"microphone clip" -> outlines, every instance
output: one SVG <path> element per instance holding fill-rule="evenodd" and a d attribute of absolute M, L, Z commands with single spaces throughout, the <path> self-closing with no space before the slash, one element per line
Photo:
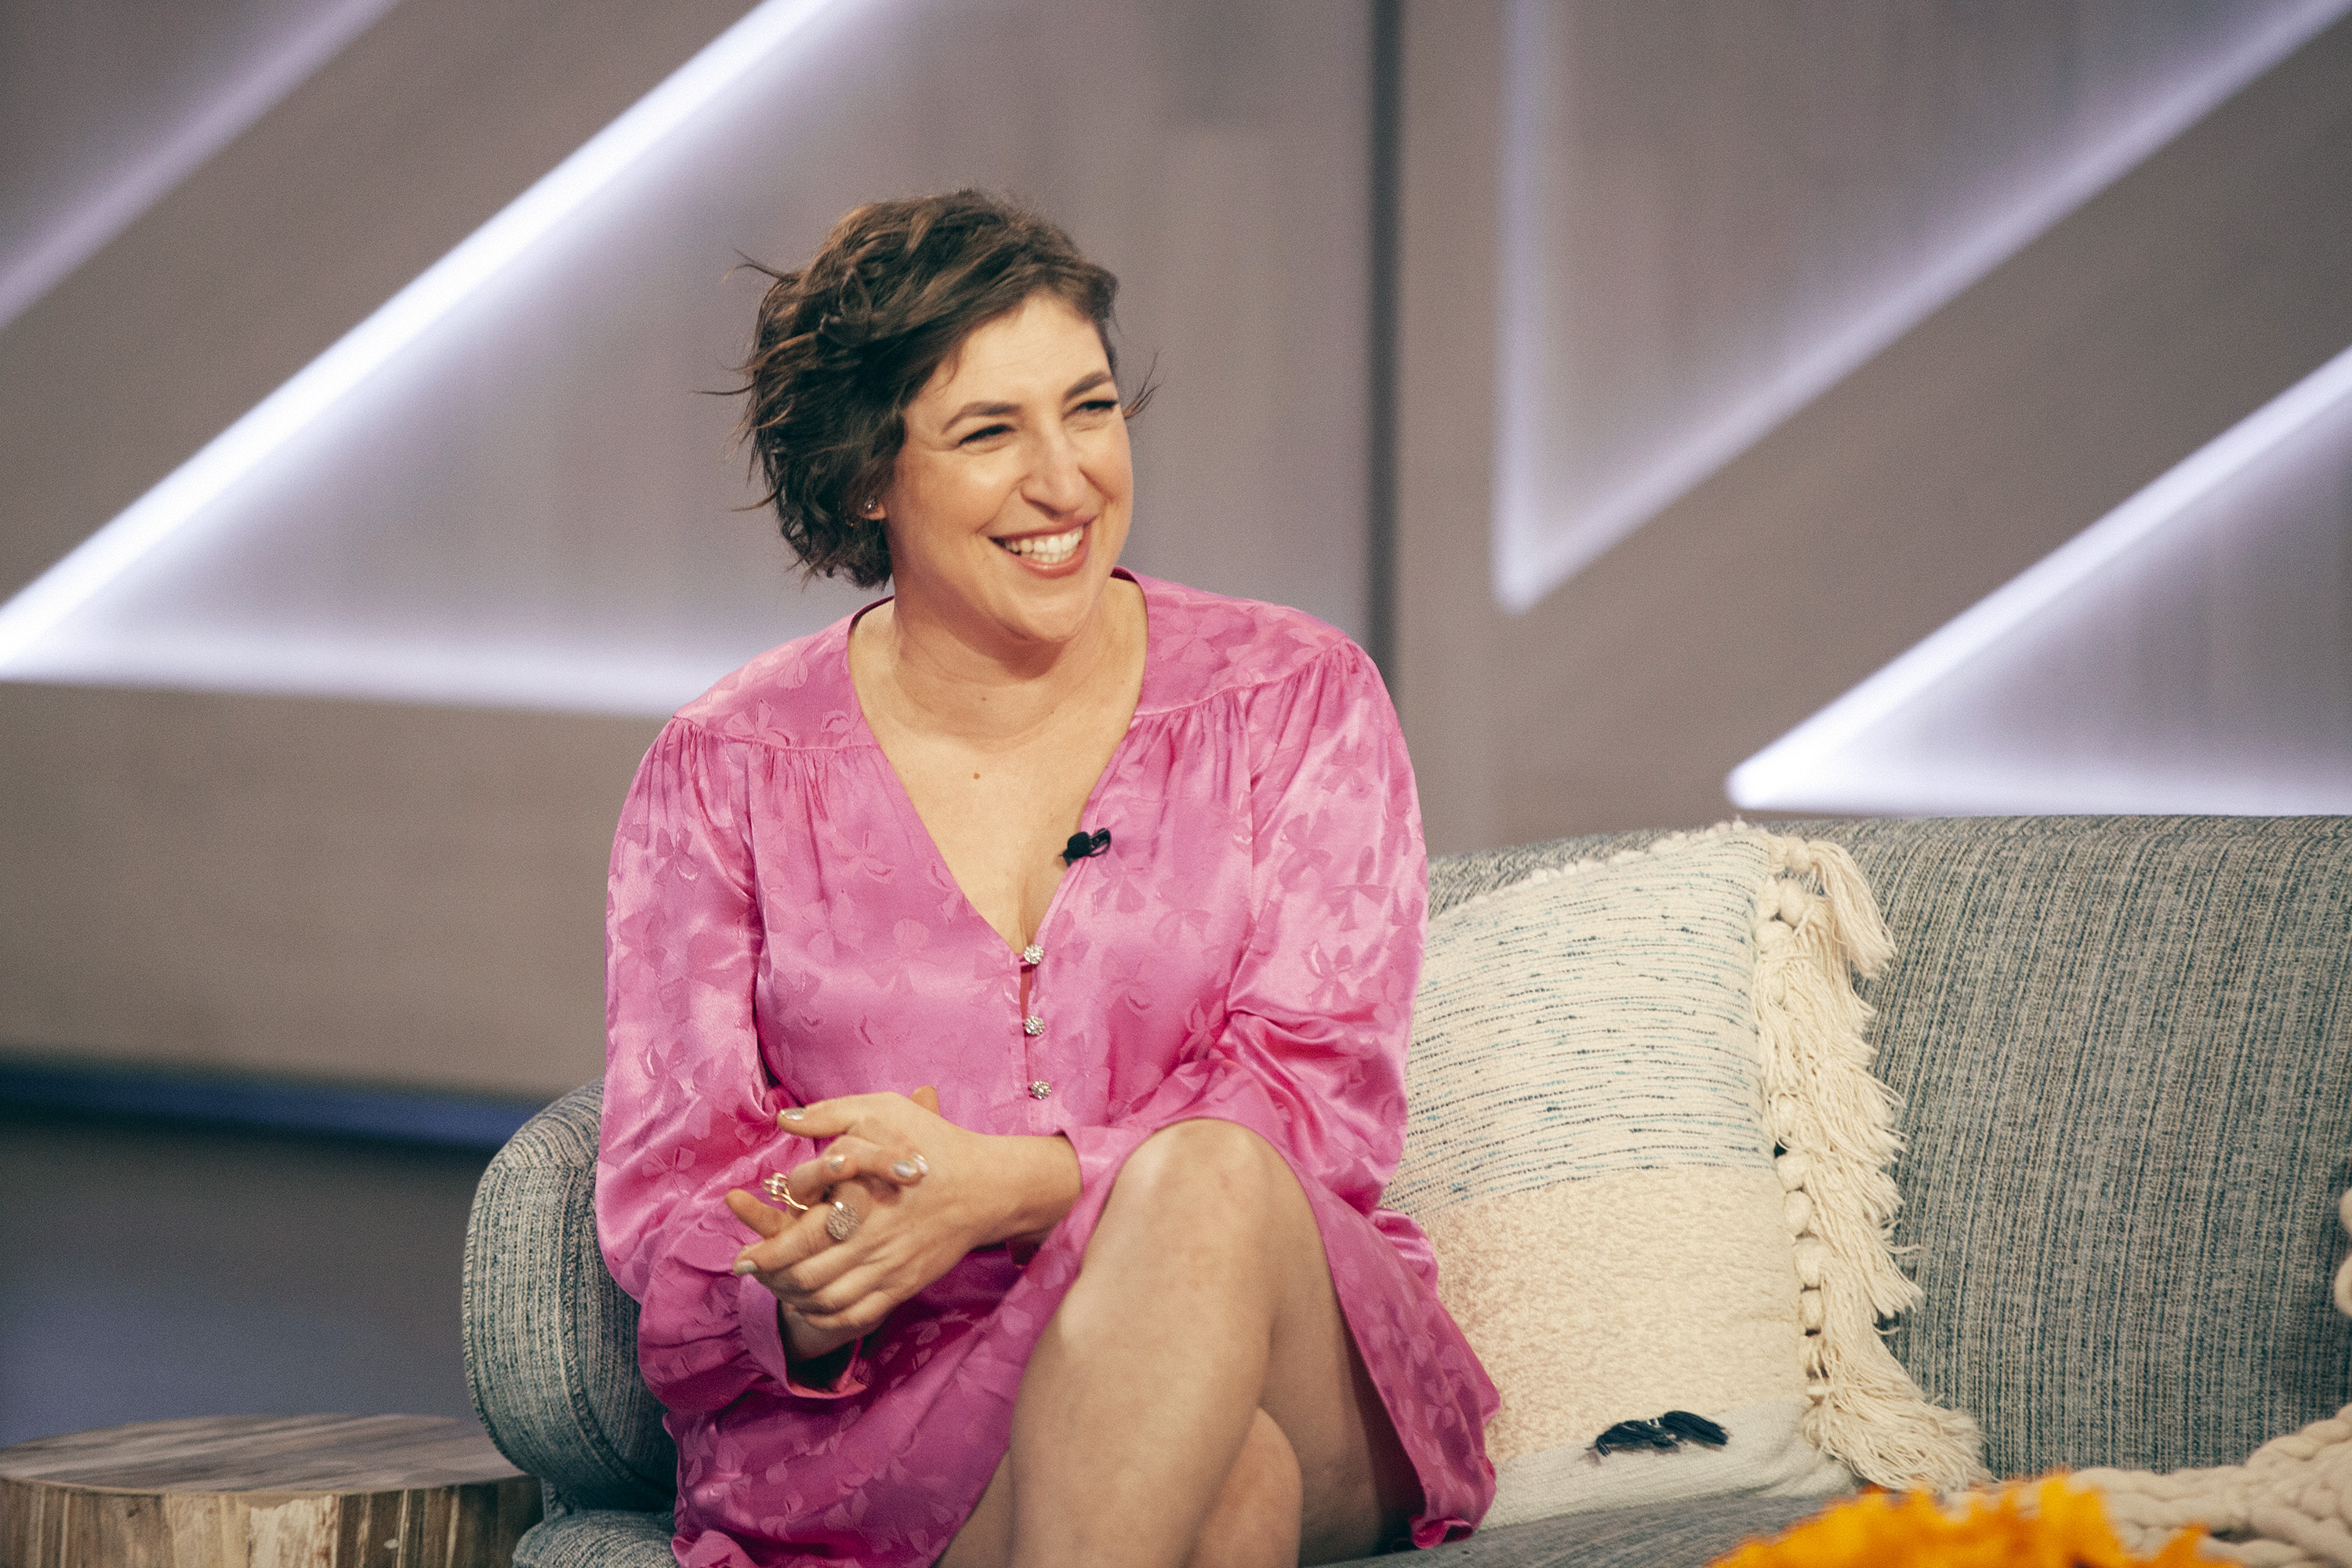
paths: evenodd
<path fill-rule="evenodd" d="M 1061 854 L 1066 864 L 1074 864 L 1078 860 L 1104 853 L 1110 847 L 1111 834 L 1108 828 L 1096 830 L 1091 836 L 1083 830 L 1071 836 Z"/>

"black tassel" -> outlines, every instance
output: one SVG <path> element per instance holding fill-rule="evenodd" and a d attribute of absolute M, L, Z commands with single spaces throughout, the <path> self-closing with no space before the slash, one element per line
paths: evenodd
<path fill-rule="evenodd" d="M 1655 1424 L 1681 1438 L 1710 1447 L 1722 1447 L 1727 1443 L 1727 1433 L 1719 1424 L 1694 1413 L 1675 1410 L 1664 1413 Z"/>

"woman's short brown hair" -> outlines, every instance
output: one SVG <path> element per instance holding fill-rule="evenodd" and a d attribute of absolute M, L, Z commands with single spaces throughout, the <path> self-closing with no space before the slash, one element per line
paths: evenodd
<path fill-rule="evenodd" d="M 773 279 L 761 302 L 751 352 L 742 367 L 748 403 L 740 429 L 768 487 L 761 503 L 775 507 L 783 536 L 811 575 L 844 575 L 861 587 L 879 584 L 892 570 L 884 530 L 859 513 L 889 482 L 904 437 L 903 410 L 971 330 L 1013 310 L 1038 290 L 1055 294 L 1096 327 L 1115 375 L 1118 363 L 1109 339 L 1117 278 L 1082 256 L 1062 229 L 1042 217 L 976 190 L 869 204 L 847 213 L 803 269 L 787 273 L 751 263 Z"/>

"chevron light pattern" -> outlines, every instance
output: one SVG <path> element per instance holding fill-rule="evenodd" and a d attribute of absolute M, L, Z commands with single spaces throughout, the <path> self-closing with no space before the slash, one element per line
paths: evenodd
<path fill-rule="evenodd" d="M 2347 349 L 1734 771 L 1727 793 L 1742 808 L 1915 815 L 2116 812 L 2352 813 L 2352 349 Z"/>

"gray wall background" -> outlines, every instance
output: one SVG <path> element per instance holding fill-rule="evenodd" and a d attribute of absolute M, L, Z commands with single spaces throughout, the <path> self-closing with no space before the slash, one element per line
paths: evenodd
<path fill-rule="evenodd" d="M 589 664 L 689 645 L 696 658 L 735 657 L 838 614 L 842 597 L 794 589 L 745 499 L 713 386 L 748 323 L 750 282 L 724 277 L 733 251 L 794 258 L 855 199 L 973 181 L 1043 204 L 1124 278 L 1125 351 L 1167 385 L 1138 433 L 1143 501 L 1131 563 L 1207 586 L 1298 604 L 1365 633 L 1367 471 L 1386 460 L 1398 480 L 1395 684 L 1435 849 L 1724 816 L 1727 771 L 2352 341 L 2352 31 L 2328 30 L 1748 445 L 1522 616 L 1492 595 L 1501 342 L 1521 331 L 1500 297 L 1507 0 L 1403 0 L 1397 443 L 1367 450 L 1370 5 L 1052 0 L 844 0 L 817 53 L 709 130 L 687 174 L 591 214 L 580 245 L 551 256 L 223 515 L 225 546 L 112 600 L 116 634 L 278 637 L 328 622 L 362 626 L 385 669 L 432 638 L 479 650 L 514 626 Z M 151 1062 L 486 1091 L 551 1094 L 599 1070 L 603 865 L 614 814 L 655 717 L 318 695 L 0 683 L 0 1047 L 84 1061 Z M 741 0 L 404 0 L 0 331 L 0 594 L 32 580 L 742 13 Z M 1837 281 L 1932 239 L 1936 214 L 1879 200 L 1992 177 L 1956 153 L 1995 78 L 2011 125 L 2066 132 L 2293 7 L 2063 3 L 1958 15 L 1927 4 L 1801 6 L 1776 48 L 1747 7 L 1563 4 L 1558 90 L 1589 110 L 1542 171 L 1568 212 L 1592 189 L 1613 222 L 1579 230 L 1555 360 L 1580 445 L 1555 444 L 1552 486 L 1592 486 L 1724 382 L 1791 353 Z M 2269 614 L 2259 593 L 2198 599 L 2179 648 Z M 140 7 L 100 0 L 37 17 L 87 44 Z M 2341 485 L 2293 489 L 2319 544 L 2279 560 L 2324 561 Z M 152 59 L 82 90 L 163 93 L 174 63 Z M 2340 620 L 2295 658 L 2326 670 L 2345 647 Z M 210 0 L 228 29 L 296 14 Z M 1777 93 L 1793 48 L 1832 74 Z M 2049 144 L 2022 133 L 1988 152 L 2007 169 Z M 1921 122 L 1920 80 L 1960 108 Z"/>
<path fill-rule="evenodd" d="M 1398 689 L 1435 850 L 1727 816 L 1726 773 L 2352 343 L 2352 26 L 2337 21 L 1765 434 L 1520 616 L 1503 612 L 1463 547 L 1496 513 L 1498 337 L 1513 328 L 1496 291 L 1506 4 L 1409 8 L 1403 195 Z M 2092 690 L 2116 710 L 2074 716 L 2112 737 L 2161 720 L 2177 747 L 2310 758 L 2313 715 L 2336 721 L 2321 745 L 2352 780 L 2352 740 L 2328 703 L 2221 671 L 2231 640 L 2275 637 L 2292 599 L 2242 589 L 2133 602 L 2117 611 L 2176 651 L 2175 679 L 2158 691 L 2095 679 L 2063 699 L 2030 680 L 2021 696 L 2057 713 Z M 1801 250 L 1774 226 L 1811 222 L 1806 200 L 1776 201 L 1770 184 L 1705 255 L 1683 248 L 1674 279 L 1700 295 L 1685 321 L 1706 320 L 1707 279 L 1737 293 L 1749 256 Z M 1693 5 L 1676 68 L 1726 77 L 1720 91 L 1686 95 L 1695 113 L 1739 101 L 1746 73 L 1768 68 L 1729 49 L 1731 9 Z M 2352 679 L 2339 619 L 2302 625 L 2274 652 L 2340 694 Z M 2294 528 L 2323 540 L 2352 530 L 2342 492 L 2305 485 Z M 1931 49 L 1937 24 L 1974 11 L 1893 6 L 1916 25 L 1874 35 L 1887 49 Z M 1797 185 L 1811 178 L 1800 118 L 1757 175 Z M 2080 88 L 2076 55 L 2060 51 L 2043 85 L 2058 96 Z M 1867 114 L 1832 128 L 1839 147 L 1864 141 Z M 2036 7 L 2087 19 L 2114 6 Z M 2126 7 L 2142 19 L 2195 7 Z"/>
<path fill-rule="evenodd" d="M 730 448 L 730 405 L 707 396 L 747 336 L 757 279 L 727 276 L 739 253 L 793 262 L 856 200 L 973 184 L 1011 191 L 1051 211 L 1123 278 L 1124 353 L 1163 384 L 1137 436 L 1142 506 L 1128 560 L 1139 570 L 1303 605 L 1354 631 L 1362 626 L 1369 32 L 1363 5 L 841 0 L 782 60 L 698 121 L 671 162 L 601 201 L 68 625 L 94 647 L 255 648 L 268 686 L 329 630 L 398 693 L 402 658 L 490 663 L 511 640 L 579 666 L 698 658 L 701 672 L 621 715 L 209 690 L 126 689 L 68 684 L 0 684 L 0 795 L 8 801 L 0 894 L 0 1038 L 22 1050 L 500 1092 L 554 1092 L 601 1066 L 602 868 L 618 799 L 662 710 L 760 648 L 824 624 L 858 600 L 845 588 L 798 589 Z M 405 3 L 0 334 L 0 585 L 12 592 L 128 502 L 739 15 L 741 5 Z"/>

